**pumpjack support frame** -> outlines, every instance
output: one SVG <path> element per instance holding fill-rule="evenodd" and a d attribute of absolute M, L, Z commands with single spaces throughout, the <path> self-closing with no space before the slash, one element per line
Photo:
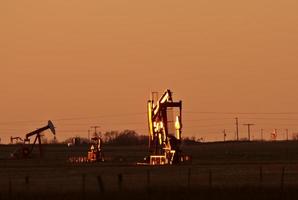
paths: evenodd
<path fill-rule="evenodd" d="M 190 161 L 190 157 L 182 154 L 181 147 L 180 149 L 182 138 L 181 139 L 182 127 L 182 101 L 173 101 L 172 93 L 168 88 L 164 93 L 158 100 L 153 99 L 155 92 L 150 99 L 147 104 L 148 121 L 149 133 L 149 155 L 146 159 L 150 165 L 155 165 L 178 164 L 186 161 Z"/>

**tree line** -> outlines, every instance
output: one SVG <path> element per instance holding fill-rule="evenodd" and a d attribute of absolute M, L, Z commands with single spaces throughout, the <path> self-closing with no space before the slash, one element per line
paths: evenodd
<path fill-rule="evenodd" d="M 139 134 L 135 131 L 133 130 L 124 130 L 122 131 L 109 131 L 102 133 L 97 133 L 97 135 L 101 137 L 104 143 L 104 144 L 113 145 L 148 145 L 148 137 L 147 135 Z M 79 141 L 80 144 L 89 144 L 90 140 L 90 138 L 82 137 L 76 136 L 78 137 L 71 137 L 59 142 L 56 140 L 48 140 L 45 138 L 43 138 L 43 143 L 62 143 L 66 144 L 70 143 L 74 143 L 75 140 Z M 194 144 L 199 142 L 199 140 L 194 137 L 187 137 L 183 138 L 183 143 L 186 144 Z M 94 138 L 94 133 L 93 136 Z"/>
<path fill-rule="evenodd" d="M 121 131 L 109 131 L 102 133 L 97 133 L 96 135 L 98 136 L 103 140 L 104 144 L 117 145 L 147 145 L 148 143 L 148 136 L 142 135 L 133 130 L 125 130 Z M 78 139 L 80 144 L 87 144 L 90 142 L 90 138 L 82 137 L 70 137 L 60 143 L 73 143 L 75 138 Z M 95 135 L 96 134 L 93 134 L 89 137 L 94 137 Z"/>

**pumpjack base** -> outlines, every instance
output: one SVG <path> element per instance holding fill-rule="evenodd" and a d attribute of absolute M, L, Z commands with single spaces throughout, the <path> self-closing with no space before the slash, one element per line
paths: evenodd
<path fill-rule="evenodd" d="M 145 161 L 148 161 L 146 162 L 138 162 L 137 165 L 150 166 L 155 166 L 172 165 L 189 164 L 190 164 L 192 160 L 190 155 L 180 155 L 179 157 L 179 161 L 176 163 L 169 162 L 166 156 L 164 155 L 151 155 L 149 156 L 144 158 Z"/>

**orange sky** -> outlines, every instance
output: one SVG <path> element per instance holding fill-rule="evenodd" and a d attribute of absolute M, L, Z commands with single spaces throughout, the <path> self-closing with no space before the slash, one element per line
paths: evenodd
<path fill-rule="evenodd" d="M 234 137 L 234 115 L 189 113 L 206 111 L 225 112 L 298 112 L 297 76 L 298 72 L 298 2 L 294 0 L 273 1 L 267 0 L 238 1 L 234 0 L 197 0 L 189 1 L 167 0 L 163 1 L 115 0 L 49 0 L 45 1 L 35 0 L 1 0 L 0 5 L 0 100 L 0 136 L 5 143 L 11 135 L 20 136 L 45 124 L 47 119 L 52 119 L 57 126 L 58 138 L 62 139 L 74 135 L 86 135 L 90 125 L 100 124 L 102 131 L 114 129 L 134 129 L 141 133 L 147 133 L 146 118 L 146 102 L 151 91 L 162 91 L 167 88 L 173 89 L 176 100 L 182 98 L 185 112 L 184 135 L 202 137 L 207 140 L 222 139 L 221 131 L 226 127 L 230 140 Z M 298 115 L 251 115 L 239 115 L 242 123 L 253 122 L 257 124 L 253 129 L 257 132 L 261 127 L 271 131 L 274 127 L 282 130 L 286 127 L 293 131 L 298 131 Z M 242 137 L 246 137 L 246 128 L 241 126 Z M 73 120 L 57 120 L 69 117 Z M 85 118 L 79 120 L 72 118 Z M 262 120 L 254 118 L 267 118 Z M 23 123 L 16 121 L 29 121 Z"/>

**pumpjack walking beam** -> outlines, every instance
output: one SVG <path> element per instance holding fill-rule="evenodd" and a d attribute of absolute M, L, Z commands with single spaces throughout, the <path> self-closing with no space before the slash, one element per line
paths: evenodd
<path fill-rule="evenodd" d="M 33 143 L 29 152 L 29 155 L 33 150 L 34 146 L 38 140 L 40 156 L 42 156 L 43 155 L 41 143 L 41 133 L 49 129 L 50 129 L 54 136 L 56 133 L 55 128 L 52 122 L 49 119 L 48 123 L 49 124 L 45 126 L 29 133 L 27 134 L 26 135 L 25 141 L 26 140 L 27 140 L 31 137 L 35 135 L 36 135 L 35 139 Z"/>

